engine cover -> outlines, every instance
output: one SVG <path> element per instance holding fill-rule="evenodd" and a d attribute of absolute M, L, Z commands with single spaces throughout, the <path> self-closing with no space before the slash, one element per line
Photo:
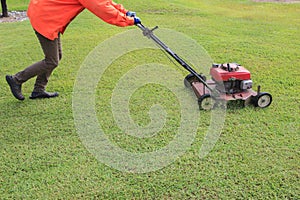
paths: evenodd
<path fill-rule="evenodd" d="M 210 70 L 210 74 L 213 80 L 217 82 L 223 81 L 240 80 L 249 80 L 251 79 L 251 75 L 249 71 L 243 67 L 238 64 L 234 63 L 227 63 L 223 64 L 214 64 L 212 68 Z"/>
<path fill-rule="evenodd" d="M 224 64 L 214 64 L 210 71 L 211 76 L 214 82 L 215 80 L 216 84 L 216 89 L 221 92 L 224 93 L 233 94 L 247 90 L 252 88 L 252 84 L 251 75 L 249 71 L 243 67 L 238 64 L 234 63 L 226 63 Z"/>

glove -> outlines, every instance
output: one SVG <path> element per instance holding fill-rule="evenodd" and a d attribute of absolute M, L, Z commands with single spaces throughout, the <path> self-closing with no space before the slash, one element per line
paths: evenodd
<path fill-rule="evenodd" d="M 132 17 L 136 17 L 136 12 L 128 11 L 126 14 L 126 16 Z"/>
<path fill-rule="evenodd" d="M 140 24 L 141 24 L 141 21 L 139 17 L 134 17 L 134 23 L 135 25 Z"/>

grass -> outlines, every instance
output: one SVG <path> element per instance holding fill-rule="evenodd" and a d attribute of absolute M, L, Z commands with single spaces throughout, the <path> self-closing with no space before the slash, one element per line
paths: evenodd
<path fill-rule="evenodd" d="M 0 81 L 0 129 L 0 189 L 1 199 L 176 199 L 299 199 L 299 129 L 299 97 L 300 71 L 299 66 L 300 26 L 299 19 L 300 4 L 255 3 L 247 0 L 209 1 L 186 0 L 128 1 L 119 0 L 124 6 L 136 11 L 146 25 L 172 29 L 188 35 L 204 47 L 215 62 L 239 62 L 251 71 L 255 87 L 260 84 L 263 90 L 273 94 L 273 103 L 268 109 L 258 109 L 251 107 L 242 108 L 233 105 L 227 110 L 225 123 L 221 135 L 214 148 L 206 158 L 200 160 L 198 155 L 206 130 L 210 123 L 210 113 L 200 112 L 198 131 L 191 147 L 185 154 L 170 165 L 160 170 L 143 174 L 120 172 L 101 163 L 84 147 L 76 131 L 73 118 L 72 103 L 73 86 L 79 69 L 86 56 L 99 44 L 114 35 L 134 27 L 124 29 L 107 25 L 85 10 L 70 25 L 62 38 L 64 55 L 61 63 L 52 76 L 47 90 L 60 92 L 60 97 L 55 99 L 31 101 L 28 98 L 33 86 L 34 79 L 23 85 L 23 92 L 27 98 L 23 103 L 19 102 L 12 97 L 4 79 L 5 74 L 13 74 L 43 57 L 42 53 L 29 22 L 0 24 L 0 73 L 3 78 Z M 176 98 L 166 89 L 150 85 L 141 88 L 133 94 L 130 107 L 132 118 L 140 125 L 147 125 L 150 121 L 148 114 L 150 106 L 160 101 L 168 114 L 166 126 L 154 137 L 143 140 L 123 134 L 115 124 L 110 108 L 110 100 L 115 83 L 120 77 L 134 66 L 144 62 L 153 62 L 157 60 L 163 63 L 170 62 L 159 50 L 134 52 L 118 59 L 105 73 L 104 77 L 97 87 L 97 114 L 99 120 L 110 139 L 126 150 L 134 152 L 150 152 L 161 148 L 171 141 L 180 119 Z M 9 10 L 26 9 L 27 1 L 8 2 Z"/>
<path fill-rule="evenodd" d="M 13 4 L 12 2 L 5 2 L 7 3 L 7 7 L 9 11 L 13 11 L 11 10 L 15 11 L 26 10 L 28 6 L 29 1 L 27 0 L 14 0 Z"/>

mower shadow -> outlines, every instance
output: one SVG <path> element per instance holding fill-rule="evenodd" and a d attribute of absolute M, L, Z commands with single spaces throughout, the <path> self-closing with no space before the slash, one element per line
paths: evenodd
<path fill-rule="evenodd" d="M 249 105 L 245 105 L 245 101 L 241 100 L 237 100 L 233 101 L 228 101 L 226 105 L 226 109 L 229 111 L 239 110 L 243 109 L 247 107 L 255 107 L 251 104 Z"/>

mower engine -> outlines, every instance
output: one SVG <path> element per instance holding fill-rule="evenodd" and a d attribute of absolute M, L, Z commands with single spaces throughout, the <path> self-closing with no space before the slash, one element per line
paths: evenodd
<path fill-rule="evenodd" d="M 227 63 L 225 64 L 213 64 L 212 68 L 210 70 L 210 74 L 212 78 L 212 79 L 216 84 L 216 88 L 219 92 L 228 94 L 232 94 L 239 93 L 252 88 L 252 84 L 251 75 L 249 71 L 240 65 L 236 63 Z"/>

